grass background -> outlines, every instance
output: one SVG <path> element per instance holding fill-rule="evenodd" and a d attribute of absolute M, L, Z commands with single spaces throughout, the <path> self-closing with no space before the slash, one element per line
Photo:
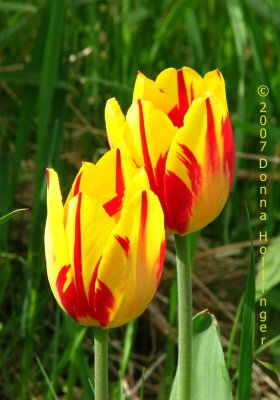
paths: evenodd
<path fill-rule="evenodd" d="M 108 97 L 117 96 L 125 112 L 130 104 L 134 80 L 138 69 L 153 79 L 163 69 L 170 66 L 179 68 L 185 65 L 195 68 L 202 75 L 211 69 L 220 68 L 226 80 L 228 102 L 234 130 L 237 155 L 236 176 L 230 200 L 219 218 L 202 232 L 194 243 L 194 264 L 193 287 L 194 313 L 207 308 L 217 317 L 231 378 L 236 392 L 241 318 L 237 319 L 240 299 L 245 290 L 250 256 L 250 245 L 244 201 L 248 203 L 255 242 L 258 247 L 259 231 L 268 231 L 269 260 L 266 281 L 267 340 L 274 339 L 270 345 L 256 356 L 253 366 L 252 399 L 278 399 L 280 389 L 277 375 L 265 368 L 256 359 L 280 365 L 280 311 L 279 240 L 279 160 L 280 65 L 279 61 L 280 5 L 278 0 L 231 0 L 155 1 L 141 0 L 105 1 L 83 0 L 29 0 L 22 2 L 0 1 L 0 216 L 16 208 L 29 208 L 0 227 L 0 399 L 92 399 L 93 365 L 93 331 L 76 325 L 59 310 L 48 285 L 43 250 L 43 234 L 46 212 L 44 171 L 47 165 L 55 167 L 59 173 L 65 197 L 82 160 L 95 162 L 108 149 L 104 121 L 104 106 Z M 112 399 L 119 399 L 119 371 L 121 367 L 122 386 L 129 398 L 166 399 L 172 385 L 176 362 L 176 285 L 174 262 L 174 242 L 170 236 L 165 270 L 159 290 L 149 308 L 139 320 L 111 332 L 110 374 Z M 265 99 L 267 114 L 267 145 L 264 151 L 269 158 L 268 172 L 267 221 L 261 224 L 259 218 L 259 157 L 260 103 Z M 256 350 L 260 347 L 260 306 L 256 302 Z M 270 88 L 269 96 L 262 100 L 257 93 L 257 87 L 263 83 Z"/>

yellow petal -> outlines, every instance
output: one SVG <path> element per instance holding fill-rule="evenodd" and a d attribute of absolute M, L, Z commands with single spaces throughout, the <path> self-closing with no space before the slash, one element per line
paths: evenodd
<path fill-rule="evenodd" d="M 69 267 L 70 264 L 69 251 L 64 228 L 63 217 L 63 208 L 61 195 L 57 173 L 52 169 L 46 169 L 48 186 L 47 191 L 47 219 L 45 231 L 45 249 L 48 279 L 53 293 L 60 307 L 67 311 L 61 300 L 57 286 L 57 280 L 60 272 L 64 267 L 65 273 L 65 283 L 63 286 L 62 290 L 66 291 L 72 279 L 72 273 Z"/>
<path fill-rule="evenodd" d="M 123 135 L 125 122 L 125 118 L 117 101 L 115 98 L 111 98 L 106 102 L 105 111 L 105 117 L 107 134 L 110 147 L 114 148 L 121 145 L 123 140 Z"/>
<path fill-rule="evenodd" d="M 125 140 L 130 151 L 135 161 L 138 166 L 144 166 L 149 177 L 151 188 L 155 190 L 157 183 L 157 168 L 162 158 L 167 154 L 172 140 L 177 130 L 166 115 L 160 110 L 155 108 L 151 102 L 143 100 L 138 100 L 137 102 L 132 104 L 127 114 L 127 123 L 124 135 Z"/>
<path fill-rule="evenodd" d="M 226 96 L 225 85 L 224 79 L 221 72 L 219 70 L 215 70 L 209 72 L 205 75 L 201 84 L 201 86 L 197 94 L 197 96 L 206 97 L 211 93 L 212 94 L 222 103 L 226 111 L 228 111 L 227 104 Z"/>
<path fill-rule="evenodd" d="M 176 102 L 166 94 L 162 92 L 153 80 L 149 79 L 142 73 L 138 71 L 138 73 L 135 83 L 133 95 L 133 103 L 140 99 L 147 100 L 152 102 L 155 108 L 161 109 L 164 113 L 168 114 L 176 105 Z"/>
<path fill-rule="evenodd" d="M 91 163 L 85 162 L 79 172 L 74 182 L 65 205 L 65 214 L 67 214 L 68 204 L 73 196 L 80 192 L 86 193 L 90 197 L 103 206 L 110 216 L 115 216 L 118 220 L 118 214 L 121 208 L 124 195 L 127 183 L 137 171 L 137 169 L 130 155 L 126 152 L 121 151 L 117 148 L 107 152 L 100 159 L 96 165 Z"/>
<path fill-rule="evenodd" d="M 205 99 L 200 98 L 194 101 L 185 117 L 184 125 L 178 132 L 172 144 L 167 158 L 166 167 L 167 173 L 165 179 L 165 197 L 168 210 L 173 219 L 171 230 L 176 231 L 181 234 L 188 233 L 201 229 L 217 217 L 226 202 L 232 181 L 234 165 L 234 152 L 232 134 L 228 113 L 220 102 L 212 95 Z"/>
<path fill-rule="evenodd" d="M 94 178 L 96 174 L 96 166 L 92 163 L 83 163 L 83 164 L 75 178 L 69 193 L 66 200 L 64 207 L 64 225 L 66 225 L 66 220 L 67 218 L 69 201 L 75 196 L 82 190 L 87 192 L 87 191 L 90 187 L 89 182 L 94 181 Z"/>
<path fill-rule="evenodd" d="M 107 325 L 109 327 L 114 327 L 122 325 L 141 314 L 149 304 L 157 288 L 161 274 L 163 265 L 165 250 L 164 221 L 163 213 L 157 197 L 150 191 L 138 192 L 126 203 L 121 215 L 121 217 L 115 229 L 110 236 L 101 261 L 98 271 L 98 280 L 102 282 L 112 292 L 114 299 L 114 307 L 111 311 Z M 100 302 L 107 300 L 100 297 Z"/>
<path fill-rule="evenodd" d="M 134 196 L 135 193 L 139 191 L 150 189 L 150 185 L 149 181 L 148 176 L 144 168 L 140 168 L 137 172 L 133 177 L 128 183 L 125 195 L 125 197 L 124 201 L 127 201 Z"/>
<path fill-rule="evenodd" d="M 86 325 L 102 325 L 102 321 L 99 321 L 100 316 L 99 314 L 101 310 L 96 310 L 95 297 L 95 291 L 97 272 L 102 255 L 109 236 L 115 226 L 114 220 L 110 218 L 102 206 L 91 199 L 87 194 L 79 192 L 76 196 L 69 201 L 67 221 L 66 225 L 67 239 L 70 251 L 70 259 L 72 267 L 74 283 L 77 295 L 75 299 L 76 315 L 80 323 Z"/>
<path fill-rule="evenodd" d="M 198 90 L 201 84 L 202 78 L 197 72 L 192 69 L 184 66 L 181 70 L 177 70 L 173 68 L 169 68 L 161 72 L 156 79 L 156 84 L 160 90 L 167 94 L 174 101 L 178 108 L 181 118 L 178 115 L 177 110 L 174 110 L 176 115 L 169 115 L 175 126 L 179 126 L 179 127 L 183 125 L 183 118 L 190 106 L 192 102 L 197 96 Z"/>

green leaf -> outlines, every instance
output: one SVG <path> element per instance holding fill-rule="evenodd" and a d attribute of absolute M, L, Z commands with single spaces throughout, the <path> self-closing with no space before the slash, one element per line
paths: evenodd
<path fill-rule="evenodd" d="M 251 240 L 250 257 L 249 270 L 248 272 L 246 290 L 244 300 L 240 346 L 239 358 L 238 377 L 238 381 L 237 396 L 238 400 L 249 400 L 251 397 L 251 391 L 252 367 L 253 361 L 254 342 L 255 332 L 255 270 L 254 253 L 252 231 L 248 209 L 245 203 L 249 230 Z"/>
<path fill-rule="evenodd" d="M 215 317 L 206 310 L 204 310 L 193 317 L 193 357 L 192 380 L 192 400 L 199 400 L 203 399 L 212 400 L 220 399 L 227 400 L 232 400 L 232 391 L 231 384 L 225 362 L 224 354 L 220 340 L 218 326 Z M 171 400 L 176 400 L 177 389 L 176 386 L 176 376 L 175 378 L 170 399 Z"/>
<path fill-rule="evenodd" d="M 22 211 L 26 211 L 28 209 L 24 208 L 21 208 L 23 209 L 18 209 L 11 212 L 1 217 L 0 218 L 0 225 L 6 222 L 11 218 L 17 213 Z"/>
<path fill-rule="evenodd" d="M 222 346 L 220 340 L 217 322 L 214 316 L 206 310 L 196 315 L 193 319 L 193 359 L 192 382 L 192 400 L 199 400 L 203 399 L 212 400 L 222 399 L 225 400 L 232 399 L 232 393 L 231 384 L 225 362 Z"/>

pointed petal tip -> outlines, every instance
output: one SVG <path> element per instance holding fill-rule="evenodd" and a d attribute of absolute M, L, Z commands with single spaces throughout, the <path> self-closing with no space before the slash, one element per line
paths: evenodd
<path fill-rule="evenodd" d="M 216 68 L 216 72 L 218 75 L 221 80 L 221 73 L 218 68 Z"/>
<path fill-rule="evenodd" d="M 46 174 L 47 183 L 47 187 L 49 188 L 50 176 L 50 172 L 49 168 L 46 168 L 45 172 Z"/>

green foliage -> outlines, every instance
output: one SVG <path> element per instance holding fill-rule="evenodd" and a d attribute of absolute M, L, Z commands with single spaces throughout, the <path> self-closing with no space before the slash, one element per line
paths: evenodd
<path fill-rule="evenodd" d="M 192 379 L 192 399 L 195 400 L 206 398 L 210 400 L 216 400 L 217 398 L 225 400 L 232 400 L 232 388 L 225 362 L 223 351 L 221 343 L 217 321 L 214 316 L 210 314 L 208 310 L 205 310 L 193 317 L 193 356 Z M 170 400 L 177 400 L 177 379 L 175 379 Z"/>
<path fill-rule="evenodd" d="M 267 252 L 265 256 L 265 268 L 263 272 L 263 263 L 262 258 L 257 266 L 258 274 L 256 280 L 256 298 L 258 301 L 263 294 L 263 285 L 264 283 L 264 288 L 268 296 L 271 291 L 275 287 L 280 284 L 280 262 L 279 258 L 280 238 L 276 238 L 267 248 Z"/>
<path fill-rule="evenodd" d="M 1 217 L 0 218 L 0 225 L 6 222 L 11 218 L 17 213 L 20 212 L 28 210 L 25 208 L 22 209 L 18 209 L 11 212 Z"/>
<path fill-rule="evenodd" d="M 225 362 L 222 346 L 220 340 L 218 327 L 215 317 L 205 310 L 193 317 L 193 390 L 192 395 L 194 400 L 198 400 L 204 398 L 211 400 L 214 400 L 218 398 L 226 400 L 232 399 L 232 389 L 228 373 Z"/>
<path fill-rule="evenodd" d="M 242 323 L 239 358 L 238 375 L 238 379 L 237 396 L 238 400 L 249 400 L 251 397 L 251 387 L 252 377 L 253 359 L 255 336 L 255 266 L 254 257 L 253 238 L 252 231 L 248 209 L 246 204 L 247 218 L 251 240 L 249 272 L 248 270 L 246 289 L 244 296 Z"/>

